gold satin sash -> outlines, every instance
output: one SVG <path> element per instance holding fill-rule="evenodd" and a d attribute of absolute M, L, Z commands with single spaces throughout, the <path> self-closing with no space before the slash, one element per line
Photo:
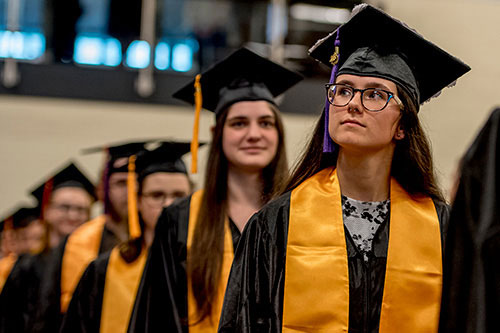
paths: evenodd
<path fill-rule="evenodd" d="M 292 191 L 287 249 L 283 309 L 283 332 L 347 332 L 349 325 L 349 280 L 348 261 L 344 231 L 340 188 L 335 169 L 327 168 L 312 176 Z M 380 325 L 380 332 L 436 332 L 439 316 L 439 308 L 442 278 L 441 257 L 441 244 L 438 217 L 432 200 L 428 198 L 417 200 L 412 199 L 395 180 L 391 180 L 391 207 L 388 255 Z"/>
<path fill-rule="evenodd" d="M 143 248 L 138 258 L 131 263 L 127 263 L 120 254 L 118 247 L 114 247 L 111 253 L 106 272 L 105 287 L 103 297 L 100 327 L 100 333 L 108 333 L 127 332 L 129 322 L 135 301 L 137 292 L 143 272 L 148 252 L 146 248 Z"/>
<path fill-rule="evenodd" d="M 100 245 L 103 231 L 106 219 L 105 215 L 101 215 L 90 221 L 85 223 L 77 229 L 69 236 L 65 247 L 62 261 L 61 282 L 61 313 L 66 313 L 74 291 L 83 273 L 90 262 L 95 259 L 98 255 Z"/>
<path fill-rule="evenodd" d="M 11 253 L 0 259 L 0 293 L 1 293 L 10 273 L 18 258 L 16 254 Z"/>
<path fill-rule="evenodd" d="M 215 305 L 212 310 L 212 315 L 195 325 L 189 326 L 189 333 L 204 332 L 217 332 L 226 287 L 234 255 L 232 236 L 229 225 L 229 221 L 226 217 L 224 237 L 224 247 L 221 277 L 219 283 L 218 291 L 216 295 Z M 191 247 L 193 236 L 197 221 L 203 191 L 201 190 L 194 193 L 191 198 L 188 230 L 187 251 L 187 257 L 189 261 L 189 251 Z M 188 323 L 194 323 L 198 321 L 199 315 L 197 310 L 196 301 L 192 292 L 191 281 L 188 273 L 187 279 L 188 289 Z"/>

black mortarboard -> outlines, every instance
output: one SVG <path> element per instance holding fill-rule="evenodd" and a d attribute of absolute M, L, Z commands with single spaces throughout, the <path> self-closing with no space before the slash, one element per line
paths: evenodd
<path fill-rule="evenodd" d="M 71 162 L 68 165 L 61 169 L 51 176 L 35 189 L 31 193 L 38 201 L 42 208 L 49 198 L 48 197 L 52 192 L 60 188 L 67 187 L 75 187 L 84 189 L 94 199 L 96 199 L 95 188 L 93 184 L 79 169 L 75 164 Z"/>
<path fill-rule="evenodd" d="M 23 228 L 29 225 L 33 221 L 38 219 L 40 215 L 40 207 L 19 207 L 14 213 L 10 214 L 7 218 L 3 219 L 1 224 L 0 229 L 4 228 L 5 223 L 12 223 L 11 227 L 15 229 L 19 228 Z"/>
<path fill-rule="evenodd" d="M 136 170 L 140 182 L 148 175 L 158 172 L 163 172 L 182 173 L 187 174 L 186 166 L 181 157 L 190 151 L 191 142 L 186 142 L 164 141 L 156 149 L 139 153 L 136 162 Z"/>
<path fill-rule="evenodd" d="M 240 48 L 225 59 L 217 63 L 201 75 L 200 83 L 203 96 L 203 107 L 208 110 L 217 113 L 235 103 L 241 101 L 249 101 L 264 100 L 274 104 L 274 97 L 278 96 L 303 79 L 301 75 L 258 55 L 246 48 Z M 195 100 L 194 94 L 195 90 L 194 85 L 195 81 L 192 81 L 172 95 L 176 98 L 194 104 Z"/>
<path fill-rule="evenodd" d="M 115 172 L 128 172 L 128 167 L 126 162 L 115 165 L 115 163 L 117 160 L 130 157 L 131 155 L 135 155 L 145 149 L 145 144 L 150 141 L 142 141 L 138 142 L 132 142 L 109 144 L 111 145 L 88 148 L 83 150 L 83 154 L 87 154 L 101 152 L 107 152 L 109 160 L 108 161 L 107 172 L 108 176 Z"/>
<path fill-rule="evenodd" d="M 388 79 L 402 86 L 417 104 L 421 104 L 437 94 L 444 88 L 450 85 L 461 76 L 470 70 L 469 66 L 432 43 L 425 39 L 403 23 L 391 17 L 382 11 L 369 5 L 364 4 L 354 8 L 352 18 L 328 36 L 318 41 L 310 50 L 310 55 L 323 63 L 332 66 L 332 62 L 335 57 L 335 46 L 339 46 L 340 53 L 338 67 L 338 74 L 349 74 L 378 77 Z"/>

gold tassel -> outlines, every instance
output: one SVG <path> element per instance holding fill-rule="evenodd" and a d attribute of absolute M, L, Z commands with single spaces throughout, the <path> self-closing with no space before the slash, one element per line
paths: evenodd
<path fill-rule="evenodd" d="M 128 171 L 127 185 L 128 197 L 128 217 L 129 235 L 130 239 L 138 239 L 141 235 L 141 230 L 139 220 L 137 205 L 137 196 L 135 166 L 136 155 L 129 156 Z"/>
<path fill-rule="evenodd" d="M 200 78 L 201 80 L 201 74 L 197 74 L 195 78 L 194 89 L 195 87 L 195 92 L 194 96 L 195 102 L 195 115 L 191 145 L 191 173 L 197 173 L 197 165 L 198 151 L 199 141 L 198 137 L 199 131 L 199 122 L 200 114 L 202 106 L 202 96 Z"/>

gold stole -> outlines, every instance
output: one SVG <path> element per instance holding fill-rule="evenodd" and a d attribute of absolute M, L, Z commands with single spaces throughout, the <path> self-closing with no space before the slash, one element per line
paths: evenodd
<path fill-rule="evenodd" d="M 11 271 L 18 258 L 16 254 L 11 253 L 0 259 L 0 293 L 1 293 Z"/>
<path fill-rule="evenodd" d="M 136 297 L 137 292 L 144 268 L 147 256 L 147 249 L 143 248 L 138 258 L 131 263 L 127 263 L 120 254 L 118 247 L 114 247 L 111 253 L 107 267 L 104 292 L 103 296 L 100 329 L 100 333 L 107 333 L 126 332 Z"/>
<path fill-rule="evenodd" d="M 348 260 L 345 240 L 340 190 L 336 172 L 333 168 L 327 168 L 312 176 L 292 191 L 287 249 L 283 309 L 283 332 L 348 332 L 349 322 L 349 281 Z M 390 228 L 387 264 L 380 322 L 380 332 L 437 332 L 442 281 L 441 243 L 439 225 L 436 209 L 430 198 L 414 199 L 409 196 L 394 179 L 391 179 Z"/>
<path fill-rule="evenodd" d="M 188 294 L 188 323 L 190 323 L 189 330 L 190 333 L 199 332 L 217 332 L 219 320 L 222 309 L 223 300 L 228 279 L 232 263 L 234 257 L 233 242 L 228 220 L 227 217 L 225 222 L 224 243 L 224 249 L 221 276 L 215 302 L 212 304 L 216 305 L 212 309 L 212 315 L 206 318 L 202 321 L 194 325 L 191 324 L 198 321 L 199 315 L 197 310 L 196 301 L 193 294 L 189 274 L 187 274 Z M 203 191 L 201 190 L 194 193 L 191 198 L 188 230 L 187 249 L 187 255 L 188 261 L 193 236 L 197 221 Z"/>
<path fill-rule="evenodd" d="M 74 291 L 83 273 L 90 262 L 95 259 L 98 255 L 100 245 L 103 231 L 106 219 L 105 215 L 101 215 L 81 226 L 70 235 L 65 246 L 62 262 L 61 281 L 61 313 L 66 313 Z"/>

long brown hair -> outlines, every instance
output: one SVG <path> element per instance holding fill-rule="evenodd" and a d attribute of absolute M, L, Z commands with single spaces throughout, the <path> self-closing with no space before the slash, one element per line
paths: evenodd
<path fill-rule="evenodd" d="M 216 122 L 206 168 L 204 190 L 195 230 L 193 236 L 192 245 L 188 257 L 188 273 L 191 279 L 191 284 L 200 318 L 197 318 L 198 322 L 211 315 L 222 267 L 222 259 L 224 248 L 224 224 L 227 213 L 227 196 L 228 162 L 223 152 L 222 144 L 223 130 L 229 108 L 217 115 Z M 271 110 L 274 114 L 279 140 L 276 155 L 268 166 L 263 169 L 262 176 L 263 185 L 262 202 L 267 202 L 272 195 L 273 190 L 285 180 L 288 175 L 287 161 L 284 140 L 284 129 L 279 111 L 274 105 L 269 104 Z"/>
<path fill-rule="evenodd" d="M 411 196 L 425 195 L 437 200 L 444 201 L 444 197 L 436 182 L 430 143 L 422 128 L 417 114 L 418 110 L 417 106 L 405 91 L 398 86 L 397 92 L 404 105 L 400 124 L 406 134 L 403 139 L 397 141 L 392 162 L 391 174 Z M 323 137 L 325 116 L 323 112 L 317 123 L 309 143 L 293 170 L 292 175 L 284 188 L 284 192 L 292 190 L 305 180 L 326 167 L 336 165 L 339 147 L 336 145 L 335 153 L 323 153 Z"/>

